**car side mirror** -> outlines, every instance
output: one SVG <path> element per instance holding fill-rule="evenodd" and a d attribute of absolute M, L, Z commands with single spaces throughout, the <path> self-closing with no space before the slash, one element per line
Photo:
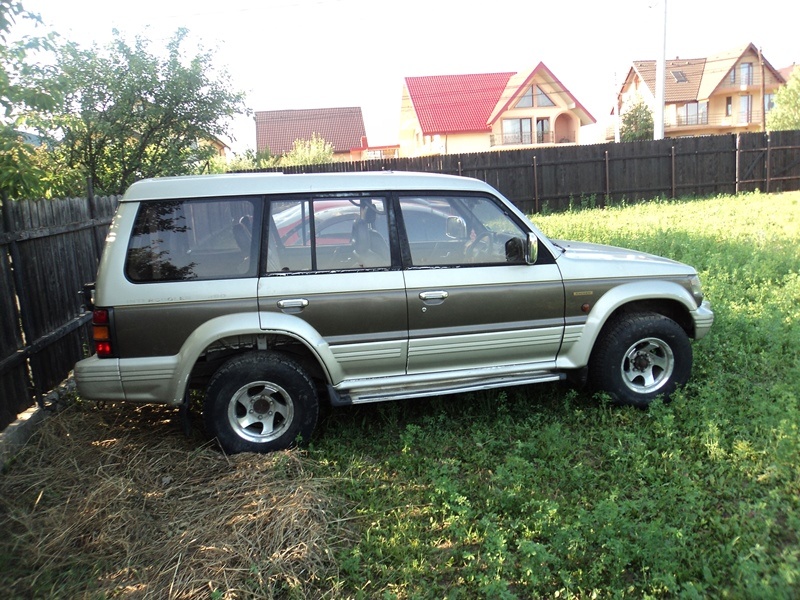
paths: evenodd
<path fill-rule="evenodd" d="M 539 241 L 537 237 L 533 232 L 529 232 L 527 236 L 527 240 L 525 256 L 526 262 L 528 264 L 534 264 L 537 262 L 538 256 Z"/>
<path fill-rule="evenodd" d="M 448 216 L 446 223 L 446 236 L 452 239 L 461 240 L 467 238 L 466 223 L 462 218 L 457 216 Z"/>

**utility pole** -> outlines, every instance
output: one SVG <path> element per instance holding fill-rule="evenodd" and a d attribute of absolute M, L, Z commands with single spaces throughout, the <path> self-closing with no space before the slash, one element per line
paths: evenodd
<path fill-rule="evenodd" d="M 664 138 L 664 119 L 665 97 L 665 73 L 666 51 L 667 8 L 667 0 L 663 0 L 664 8 L 663 19 L 661 53 L 656 65 L 655 100 L 654 123 L 654 140 L 660 140 Z"/>
<path fill-rule="evenodd" d="M 758 56 L 760 68 L 761 106 L 761 131 L 766 132 L 766 114 L 767 110 L 765 88 L 765 67 L 761 49 L 759 46 L 758 52 Z"/>
<path fill-rule="evenodd" d="M 664 7 L 662 27 L 662 39 L 660 55 L 656 65 L 655 100 L 654 123 L 654 140 L 660 140 L 664 138 L 664 119 L 665 95 L 666 34 L 667 12 L 667 0 L 662 0 Z"/>

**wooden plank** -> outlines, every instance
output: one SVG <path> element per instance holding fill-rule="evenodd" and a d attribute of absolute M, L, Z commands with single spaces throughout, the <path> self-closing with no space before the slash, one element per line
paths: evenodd
<path fill-rule="evenodd" d="M 21 365 L 4 372 L 0 372 L 0 431 L 16 420 L 17 415 L 26 410 L 33 402 L 29 387 L 25 365 Z"/>

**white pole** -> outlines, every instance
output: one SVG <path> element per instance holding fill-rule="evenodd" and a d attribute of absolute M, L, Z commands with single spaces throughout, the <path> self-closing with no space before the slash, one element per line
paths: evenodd
<path fill-rule="evenodd" d="M 659 140 L 664 138 L 664 118 L 665 96 L 665 79 L 667 12 L 667 0 L 663 0 L 664 5 L 663 24 L 661 52 L 660 56 L 656 64 L 655 101 L 654 122 L 654 140 Z"/>

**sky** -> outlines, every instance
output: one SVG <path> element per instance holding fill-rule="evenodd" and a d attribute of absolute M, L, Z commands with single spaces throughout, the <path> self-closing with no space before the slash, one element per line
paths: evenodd
<path fill-rule="evenodd" d="M 21 0 L 25 9 L 40 15 L 48 28 L 81 45 L 106 44 L 115 28 L 130 36 L 141 34 L 157 43 L 166 39 L 180 27 L 188 28 L 191 40 L 214 52 L 216 66 L 230 75 L 234 88 L 245 93 L 248 108 L 253 111 L 361 106 L 368 140 L 372 146 L 397 144 L 403 78 L 414 76 L 530 71 L 542 61 L 598 122 L 604 129 L 615 95 L 634 60 L 658 59 L 664 47 L 666 58 L 699 58 L 753 43 L 777 70 L 800 61 L 800 4 L 783 0 L 573 0 L 569 2 L 506 0 L 228 0 L 219 3 L 192 0 Z M 255 148 L 255 126 L 252 116 L 235 120 L 230 147 L 236 153 Z"/>

